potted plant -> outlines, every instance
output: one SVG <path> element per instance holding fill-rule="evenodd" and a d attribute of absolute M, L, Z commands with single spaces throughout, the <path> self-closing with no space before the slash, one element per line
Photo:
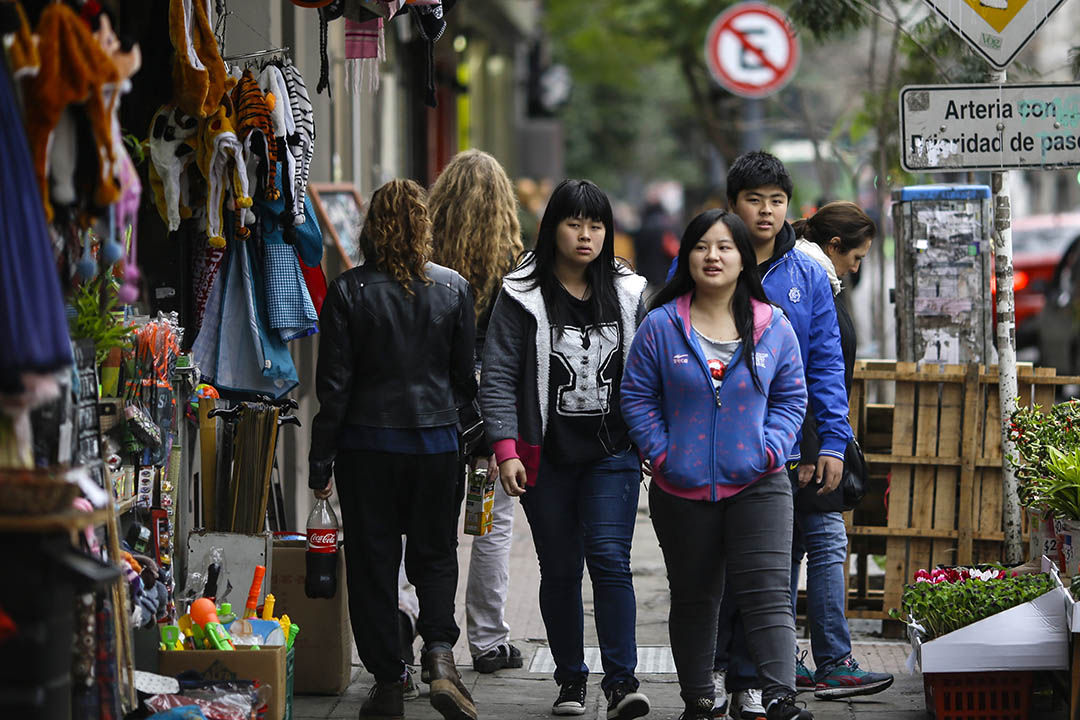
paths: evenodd
<path fill-rule="evenodd" d="M 1016 473 L 1021 504 L 1029 510 L 1029 525 L 1032 533 L 1032 556 L 1044 554 L 1057 559 L 1061 571 L 1067 575 L 1074 574 L 1071 553 L 1074 535 L 1080 536 L 1080 401 L 1074 400 L 1055 405 L 1046 412 L 1038 405 L 1016 409 L 1012 416 L 1009 428 L 1010 437 L 1016 445 L 1017 454 L 1009 459 Z"/>

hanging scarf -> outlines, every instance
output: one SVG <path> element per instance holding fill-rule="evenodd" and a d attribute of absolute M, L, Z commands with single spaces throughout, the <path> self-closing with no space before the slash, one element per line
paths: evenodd
<path fill-rule="evenodd" d="M 379 63 L 385 60 L 385 50 L 383 18 L 379 17 L 361 22 L 346 18 L 345 38 L 346 48 L 346 86 L 357 92 L 363 89 L 373 93 L 378 91 L 380 78 L 379 73 Z"/>

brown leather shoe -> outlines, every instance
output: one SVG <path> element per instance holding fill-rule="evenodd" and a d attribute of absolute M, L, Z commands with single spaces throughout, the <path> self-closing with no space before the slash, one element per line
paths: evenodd
<path fill-rule="evenodd" d="M 430 680 L 430 704 L 447 720 L 478 720 L 474 701 L 462 682 L 451 651 L 440 650 L 423 653 L 421 660 L 422 668 Z"/>
<path fill-rule="evenodd" d="M 378 682 L 370 689 L 368 699 L 362 704 L 359 715 L 360 720 L 404 720 L 404 709 L 403 686 L 402 682 L 397 681 L 389 683 L 382 683 Z"/>

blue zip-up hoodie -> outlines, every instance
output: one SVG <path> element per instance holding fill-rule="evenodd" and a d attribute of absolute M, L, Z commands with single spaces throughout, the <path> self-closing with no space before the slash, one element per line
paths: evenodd
<path fill-rule="evenodd" d="M 767 297 L 784 311 L 797 337 L 805 370 L 809 402 L 818 426 L 819 454 L 844 460 L 847 447 L 853 436 L 848 419 L 848 396 L 844 380 L 845 367 L 834 300 L 828 276 L 818 263 L 795 247 L 795 232 L 786 221 L 775 239 L 773 257 L 757 266 Z M 801 459 L 802 427 L 798 432 L 798 439 L 788 459 L 795 462 Z M 678 259 L 674 258 L 669 268 L 667 280 L 674 275 Z"/>
<path fill-rule="evenodd" d="M 715 389 L 708 363 L 692 328 L 690 318 L 690 294 L 686 295 L 648 313 L 638 330 L 626 360 L 621 387 L 621 408 L 632 438 L 643 457 L 651 461 L 654 481 L 665 491 L 685 499 L 715 501 L 728 497 L 765 475 L 780 469 L 793 446 L 805 413 L 807 397 L 799 345 L 790 324 L 779 308 L 753 300 L 756 370 L 765 394 L 758 390 L 742 356 L 741 345 L 732 358 L 720 388 Z"/>
<path fill-rule="evenodd" d="M 820 453 L 843 460 L 852 434 L 848 418 L 848 398 L 844 381 L 844 363 L 834 299 L 828 275 L 818 263 L 795 247 L 795 232 L 787 221 L 776 238 L 774 257 L 758 266 L 767 297 L 784 311 L 799 341 L 810 404 L 819 429 Z M 789 460 L 797 460 L 801 458 L 800 445 L 795 443 Z M 801 443 L 802 431 L 800 426 L 798 437 Z"/>

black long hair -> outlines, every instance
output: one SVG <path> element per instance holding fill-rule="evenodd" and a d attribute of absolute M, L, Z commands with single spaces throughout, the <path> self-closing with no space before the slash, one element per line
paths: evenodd
<path fill-rule="evenodd" d="M 756 253 L 747 227 L 737 214 L 721 209 L 710 209 L 699 214 L 691 220 L 682 236 L 674 274 L 664 287 L 655 295 L 650 304 L 650 311 L 695 290 L 695 284 L 689 270 L 689 255 L 697 243 L 716 223 L 721 222 L 727 227 L 740 254 L 742 265 L 731 303 L 735 326 L 739 331 L 744 359 L 757 389 L 765 394 L 756 370 L 754 334 L 754 315 L 751 299 L 770 304 L 762 286 L 757 267 Z"/>
<path fill-rule="evenodd" d="M 559 282 L 554 273 L 557 249 L 557 228 L 562 221 L 568 218 L 601 221 L 605 228 L 605 238 L 598 257 L 589 263 L 585 272 L 590 293 L 589 306 L 595 322 L 618 315 L 618 305 L 615 288 L 615 276 L 628 272 L 617 264 L 614 252 L 614 223 L 611 205 L 605 193 L 595 184 L 587 180 L 567 179 L 556 186 L 547 205 L 539 226 L 535 250 L 525 258 L 524 264 L 533 263 L 533 271 L 525 278 L 541 289 L 551 325 L 560 329 L 563 325 L 562 310 L 564 303 L 555 300 L 560 296 Z"/>

